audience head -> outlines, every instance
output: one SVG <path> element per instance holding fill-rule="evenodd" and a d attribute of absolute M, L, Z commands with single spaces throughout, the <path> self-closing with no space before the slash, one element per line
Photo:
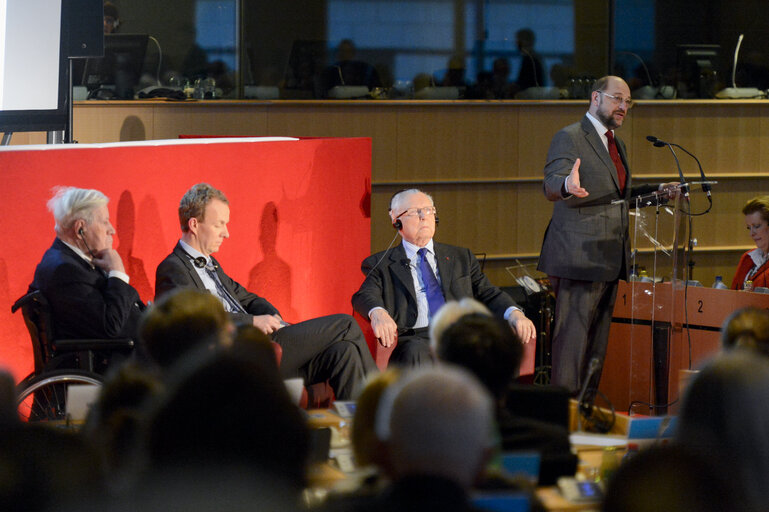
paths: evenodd
<path fill-rule="evenodd" d="M 722 328 L 721 335 L 722 347 L 726 350 L 737 347 L 751 349 L 769 356 L 769 310 L 750 307 L 737 310 L 726 319 Z"/>
<path fill-rule="evenodd" d="M 119 16 L 117 7 L 112 2 L 106 1 L 103 6 L 103 32 L 106 34 L 110 34 L 116 32 L 119 25 Z"/>
<path fill-rule="evenodd" d="M 16 401 L 16 385 L 13 377 L 8 371 L 0 370 L 0 431 L 5 428 L 19 424 L 19 418 Z"/>
<path fill-rule="evenodd" d="M 470 297 L 466 297 L 458 301 L 447 301 L 439 310 L 431 321 L 429 328 L 429 333 L 431 348 L 433 352 L 437 352 L 437 344 L 444 331 L 462 317 L 466 315 L 474 313 L 491 316 L 490 310 L 482 303 Z"/>
<path fill-rule="evenodd" d="M 529 50 L 533 49 L 536 37 L 534 32 L 529 28 L 522 28 L 516 32 L 516 43 L 519 49 Z"/>
<path fill-rule="evenodd" d="M 751 236 L 759 249 L 765 254 L 769 253 L 769 195 L 755 197 L 749 200 L 743 208 L 742 212 L 745 216 L 746 224 Z"/>
<path fill-rule="evenodd" d="M 388 389 L 382 399 L 377 415 L 377 436 L 386 441 L 389 470 L 394 478 L 413 476 L 436 476 L 448 479 L 466 488 L 470 487 L 482 474 L 493 444 L 493 406 L 491 397 L 475 377 L 463 369 L 446 364 L 422 370 L 414 370 Z"/>
<path fill-rule="evenodd" d="M 156 375 L 135 362 L 129 360 L 109 371 L 102 386 L 96 401 L 90 409 L 81 432 L 90 445 L 94 447 L 100 455 L 107 470 L 114 473 L 109 482 L 117 487 L 122 485 L 117 474 L 128 470 L 133 462 L 133 450 L 142 420 L 141 413 L 145 402 L 159 396 L 163 391 L 162 383 Z"/>
<path fill-rule="evenodd" d="M 765 504 L 769 498 L 769 488 L 766 484 L 769 479 L 769 415 L 765 406 L 769 401 L 769 361 L 746 350 L 734 350 L 717 356 L 700 371 L 689 384 L 683 402 L 679 418 L 677 437 L 680 443 L 702 451 L 729 470 L 731 477 L 742 485 L 742 492 L 748 502 Z"/>
<path fill-rule="evenodd" d="M 201 346 L 213 347 L 229 343 L 231 338 L 232 324 L 220 301 L 212 294 L 191 289 L 177 289 L 163 296 L 145 313 L 140 328 L 140 336 L 148 354 L 160 367 L 167 368 L 174 364 L 183 354 L 194 348 Z"/>
<path fill-rule="evenodd" d="M 409 189 L 398 192 L 391 198 L 389 212 L 392 224 L 398 229 L 403 239 L 419 247 L 424 247 L 434 236 L 437 219 L 437 215 L 432 197 L 418 189 Z"/>
<path fill-rule="evenodd" d="M 662 510 L 673 512 L 714 512 L 728 510 L 742 510 L 737 506 L 738 500 L 727 479 L 727 471 L 719 467 L 705 454 L 699 453 L 674 444 L 646 448 L 620 466 L 617 472 L 609 481 L 602 508 L 603 512 L 656 512 Z"/>
<path fill-rule="evenodd" d="M 523 355 L 523 346 L 505 321 L 483 314 L 473 313 L 460 318 L 446 329 L 438 340 L 436 354 L 439 360 L 459 365 L 469 370 L 482 382 L 497 401 L 503 400 L 509 387 L 517 376 Z"/>
<path fill-rule="evenodd" d="M 38 511 L 58 510 L 63 503 L 73 503 L 77 500 L 82 500 L 92 494 L 97 496 L 105 492 L 104 477 L 98 457 L 84 442 L 82 437 L 63 429 L 34 424 L 21 424 L 3 431 L 0 437 L 0 510 L 33 512 Z"/>
<path fill-rule="evenodd" d="M 376 435 L 375 424 L 377 412 L 382 397 L 386 389 L 395 384 L 400 376 L 398 369 L 390 368 L 384 372 L 375 374 L 365 387 L 357 399 L 351 434 L 351 440 L 356 462 L 359 466 L 376 465 L 384 467 L 386 464 L 384 458 L 384 446 Z"/>
<path fill-rule="evenodd" d="M 337 49 L 337 59 L 341 62 L 351 61 L 355 58 L 356 48 L 354 42 L 350 39 L 343 39 L 340 43 Z"/>
<path fill-rule="evenodd" d="M 293 405 L 278 370 L 273 352 L 247 343 L 238 343 L 230 347 L 223 347 L 213 351 L 199 350 L 188 353 L 177 363 L 168 379 L 168 391 L 162 398 L 149 406 L 144 439 L 148 464 L 152 474 L 172 474 L 177 470 L 196 472 L 202 470 L 202 477 L 220 467 L 226 471 L 237 469 L 260 476 L 269 475 L 297 491 L 303 486 L 309 439 L 306 424 L 298 408 Z"/>

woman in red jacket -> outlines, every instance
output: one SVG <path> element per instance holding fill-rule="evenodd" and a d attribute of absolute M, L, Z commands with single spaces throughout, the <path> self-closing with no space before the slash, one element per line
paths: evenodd
<path fill-rule="evenodd" d="M 747 228 L 757 247 L 744 253 L 741 258 L 731 285 L 731 289 L 744 290 L 746 281 L 752 281 L 752 288 L 761 287 L 769 287 L 767 283 L 769 276 L 769 195 L 756 197 L 748 201 L 742 210 L 745 217 Z"/>

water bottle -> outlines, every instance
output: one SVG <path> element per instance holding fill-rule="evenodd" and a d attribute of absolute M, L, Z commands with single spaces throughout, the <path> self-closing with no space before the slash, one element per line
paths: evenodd
<path fill-rule="evenodd" d="M 715 279 L 714 284 L 713 282 L 712 288 L 719 289 L 728 289 L 728 288 L 724 283 L 722 279 L 722 276 L 718 275 Z"/>

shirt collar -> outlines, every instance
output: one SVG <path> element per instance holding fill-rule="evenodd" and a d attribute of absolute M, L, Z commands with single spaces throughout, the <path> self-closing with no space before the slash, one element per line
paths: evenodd
<path fill-rule="evenodd" d="M 86 261 L 87 263 L 93 267 L 92 257 L 86 254 L 80 249 L 76 246 L 69 243 L 60 238 L 62 242 L 80 257 Z"/>
<path fill-rule="evenodd" d="M 760 249 L 756 248 L 751 250 L 748 254 L 754 263 L 757 268 L 760 267 L 769 259 L 767 254 L 764 254 Z"/>
<path fill-rule="evenodd" d="M 413 260 L 421 248 L 416 245 L 409 242 L 403 239 L 403 245 L 407 256 L 409 260 Z M 433 242 L 432 238 L 425 246 L 429 253 L 432 253 L 434 256 Z"/>
<path fill-rule="evenodd" d="M 613 135 L 614 131 L 610 130 L 606 127 L 596 118 L 589 112 L 587 112 L 586 115 L 595 128 L 599 135 L 600 135 L 604 138 L 606 137 L 605 135 L 606 131 L 611 131 Z"/>
<path fill-rule="evenodd" d="M 185 242 L 184 240 L 180 239 L 179 242 L 184 251 L 194 259 L 200 257 L 204 258 L 206 262 L 206 266 L 211 264 L 211 257 L 209 256 L 207 257 L 199 251 L 195 249 Z"/>

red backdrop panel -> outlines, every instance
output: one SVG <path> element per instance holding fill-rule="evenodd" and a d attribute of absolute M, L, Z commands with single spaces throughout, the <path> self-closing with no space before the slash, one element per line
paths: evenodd
<path fill-rule="evenodd" d="M 361 282 L 360 263 L 370 252 L 370 197 L 371 139 L 317 139 L 267 142 L 250 140 L 178 141 L 174 144 L 111 144 L 0 150 L 0 162 L 6 190 L 5 200 L 0 203 L 0 239 L 5 243 L 0 258 L 0 365 L 10 369 L 18 381 L 32 370 L 31 344 L 20 314 L 10 314 L 11 304 L 26 292 L 37 264 L 54 239 L 54 221 L 46 206 L 53 187 L 60 185 L 99 189 L 110 198 L 109 211 L 117 233 L 114 246 L 122 256 L 132 283 L 145 301 L 153 299 L 156 266 L 171 250 L 181 234 L 176 210 L 181 197 L 194 183 L 207 182 L 227 194 L 231 209 L 230 236 L 216 256 L 227 273 L 240 283 L 271 301 L 289 323 L 331 313 L 351 313 L 350 298 Z"/>

